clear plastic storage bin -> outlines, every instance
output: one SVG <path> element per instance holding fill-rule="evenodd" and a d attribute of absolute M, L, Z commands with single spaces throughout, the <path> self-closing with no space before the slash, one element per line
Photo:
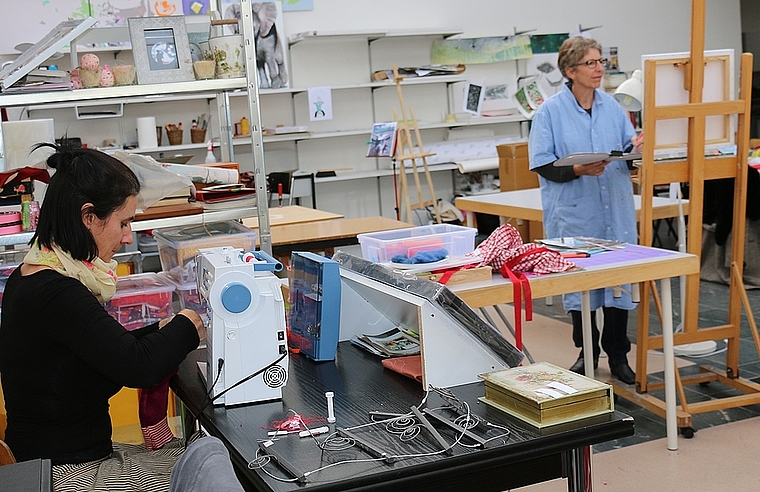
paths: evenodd
<path fill-rule="evenodd" d="M 448 256 L 461 256 L 473 251 L 477 229 L 462 226 L 446 224 L 435 224 L 432 225 L 362 234 L 357 235 L 361 247 L 363 259 L 381 263 L 390 262 L 395 255 L 404 255 L 410 258 L 419 252 L 443 249 L 447 251 Z"/>
<path fill-rule="evenodd" d="M 198 290 L 196 281 L 180 283 L 168 276 L 165 272 L 161 272 L 159 275 L 164 276 L 165 279 L 174 285 L 179 302 L 180 310 L 185 308 L 190 309 L 200 314 L 205 312 L 207 307 L 205 300 L 201 300 Z"/>
<path fill-rule="evenodd" d="M 116 292 L 112 299 L 104 304 L 107 312 L 129 330 L 137 329 L 173 315 L 172 300 L 172 293 L 175 289 L 174 285 L 156 273 L 142 273 L 118 277 Z"/>
<path fill-rule="evenodd" d="M 226 246 L 243 249 L 249 251 L 255 248 L 257 234 L 255 230 L 250 229 L 234 221 L 219 222 L 172 228 L 158 229 L 153 231 L 158 247 L 162 270 L 179 283 L 183 284 L 196 281 L 195 264 L 195 257 L 199 249 L 205 248 Z"/>

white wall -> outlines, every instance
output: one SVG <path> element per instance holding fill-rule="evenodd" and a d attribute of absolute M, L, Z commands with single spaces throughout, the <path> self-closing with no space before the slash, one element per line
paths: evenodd
<path fill-rule="evenodd" d="M 632 70 L 639 67 L 641 54 L 689 51 L 691 22 L 691 0 L 639 0 L 635 2 L 619 0 L 481 0 L 464 2 L 457 0 L 317 0 L 313 11 L 284 13 L 286 35 L 312 30 L 323 31 L 386 29 L 458 28 L 464 31 L 462 37 L 502 36 L 533 29 L 539 34 L 577 31 L 580 24 L 584 27 L 603 26 L 588 33 L 604 46 L 617 46 L 621 69 Z M 707 0 L 706 49 L 733 48 L 737 54 L 741 52 L 741 31 L 740 0 Z"/>

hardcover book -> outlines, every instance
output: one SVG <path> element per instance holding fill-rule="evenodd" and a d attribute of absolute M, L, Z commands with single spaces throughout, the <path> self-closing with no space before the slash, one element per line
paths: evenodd
<path fill-rule="evenodd" d="M 485 383 L 485 396 L 480 398 L 483 402 L 508 413 L 540 428 L 581 419 L 614 411 L 613 391 L 611 385 L 575 373 L 546 362 L 533 364 L 478 375 Z"/>

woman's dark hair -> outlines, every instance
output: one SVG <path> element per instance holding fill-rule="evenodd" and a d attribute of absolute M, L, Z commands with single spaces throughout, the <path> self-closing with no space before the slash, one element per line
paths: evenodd
<path fill-rule="evenodd" d="M 601 54 L 603 46 L 594 39 L 580 36 L 574 36 L 565 40 L 562 44 L 559 51 L 557 65 L 562 75 L 569 79 L 566 72 L 570 68 L 577 66 L 590 49 L 597 49 Z"/>
<path fill-rule="evenodd" d="M 92 213 L 103 221 L 117 209 L 124 205 L 127 199 L 140 191 L 140 184 L 134 172 L 123 162 L 98 150 L 80 147 L 75 148 L 68 144 L 41 143 L 34 146 L 33 150 L 49 147 L 56 151 L 47 160 L 47 165 L 56 171 L 50 179 L 41 209 L 37 228 L 30 245 L 36 240 L 40 246 L 51 248 L 53 243 L 66 251 L 76 260 L 91 261 L 98 256 L 97 245 L 91 233 L 84 224 L 82 218 L 84 213 Z M 88 203 L 93 204 L 85 210 L 81 208 Z"/>

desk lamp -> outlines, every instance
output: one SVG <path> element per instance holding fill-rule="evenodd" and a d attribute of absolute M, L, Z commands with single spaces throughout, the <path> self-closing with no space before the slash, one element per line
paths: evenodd
<path fill-rule="evenodd" d="M 637 69 L 633 73 L 630 78 L 621 83 L 616 89 L 614 93 L 614 97 L 621 105 L 624 109 L 630 112 L 637 112 L 642 110 L 643 90 L 642 75 L 642 71 Z"/>

